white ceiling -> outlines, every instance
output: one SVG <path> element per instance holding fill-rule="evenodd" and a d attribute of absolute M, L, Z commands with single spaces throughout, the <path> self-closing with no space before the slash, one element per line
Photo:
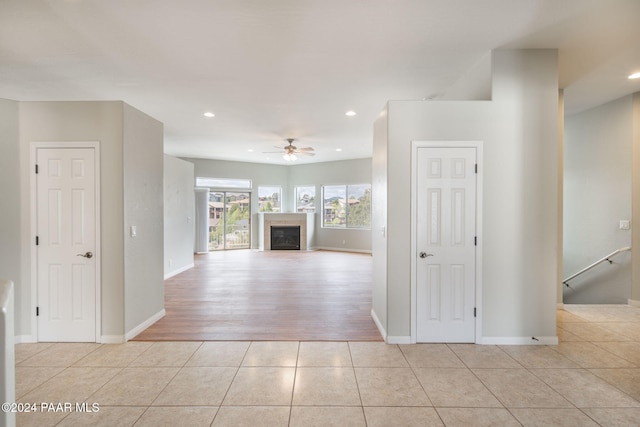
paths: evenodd
<path fill-rule="evenodd" d="M 298 163 L 369 157 L 372 149 L 372 124 L 387 100 L 423 99 L 441 96 L 494 48 L 558 48 L 560 53 L 560 86 L 564 88 L 567 113 L 574 113 L 640 90 L 640 80 L 627 80 L 629 73 L 640 71 L 640 0 L 165 0 L 0 0 L 0 98 L 28 101 L 41 100 L 122 100 L 165 123 L 165 152 L 171 155 L 283 164 L 282 156 L 262 153 L 285 145 L 284 138 L 297 138 L 297 145 L 315 147 L 316 157 L 299 159 Z M 204 111 L 214 111 L 216 118 L 203 118 Z M 357 111 L 356 117 L 345 117 L 347 109 Z"/>

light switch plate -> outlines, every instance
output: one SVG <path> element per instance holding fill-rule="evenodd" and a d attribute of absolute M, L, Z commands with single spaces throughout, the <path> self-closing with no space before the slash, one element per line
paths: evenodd
<path fill-rule="evenodd" d="M 620 220 L 619 223 L 619 229 L 622 230 L 629 230 L 630 228 L 630 221 L 628 220 Z"/>

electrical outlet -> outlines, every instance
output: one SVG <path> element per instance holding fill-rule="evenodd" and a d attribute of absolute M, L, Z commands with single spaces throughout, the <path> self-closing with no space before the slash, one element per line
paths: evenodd
<path fill-rule="evenodd" d="M 628 220 L 620 220 L 619 223 L 619 229 L 622 230 L 630 230 L 630 221 Z"/>

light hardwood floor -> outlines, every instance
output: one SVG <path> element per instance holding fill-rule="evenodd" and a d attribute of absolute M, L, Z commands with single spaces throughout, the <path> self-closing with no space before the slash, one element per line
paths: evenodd
<path fill-rule="evenodd" d="M 196 255 L 195 267 L 165 281 L 165 302 L 166 316 L 133 339 L 143 341 L 279 340 L 310 341 L 332 340 L 343 341 L 382 341 L 381 337 L 371 317 L 372 269 L 372 257 L 367 254 L 321 251 L 275 251 L 235 250 Z"/>

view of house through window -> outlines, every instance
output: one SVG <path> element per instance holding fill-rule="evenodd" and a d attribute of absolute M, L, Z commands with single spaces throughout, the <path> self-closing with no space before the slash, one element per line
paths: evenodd
<path fill-rule="evenodd" d="M 315 186 L 296 186 L 296 212 L 303 213 L 311 213 L 315 212 Z"/>
<path fill-rule="evenodd" d="M 250 215 L 251 213 L 250 192 L 238 192 L 216 191 L 212 190 L 209 194 L 209 250 L 242 249 L 246 249 L 250 248 Z"/>
<path fill-rule="evenodd" d="M 281 187 L 277 186 L 258 186 L 259 212 L 281 212 Z"/>
<path fill-rule="evenodd" d="M 333 185 L 323 186 L 323 227 L 350 228 L 370 228 L 371 222 L 371 184 L 362 184 L 360 185 Z"/>

